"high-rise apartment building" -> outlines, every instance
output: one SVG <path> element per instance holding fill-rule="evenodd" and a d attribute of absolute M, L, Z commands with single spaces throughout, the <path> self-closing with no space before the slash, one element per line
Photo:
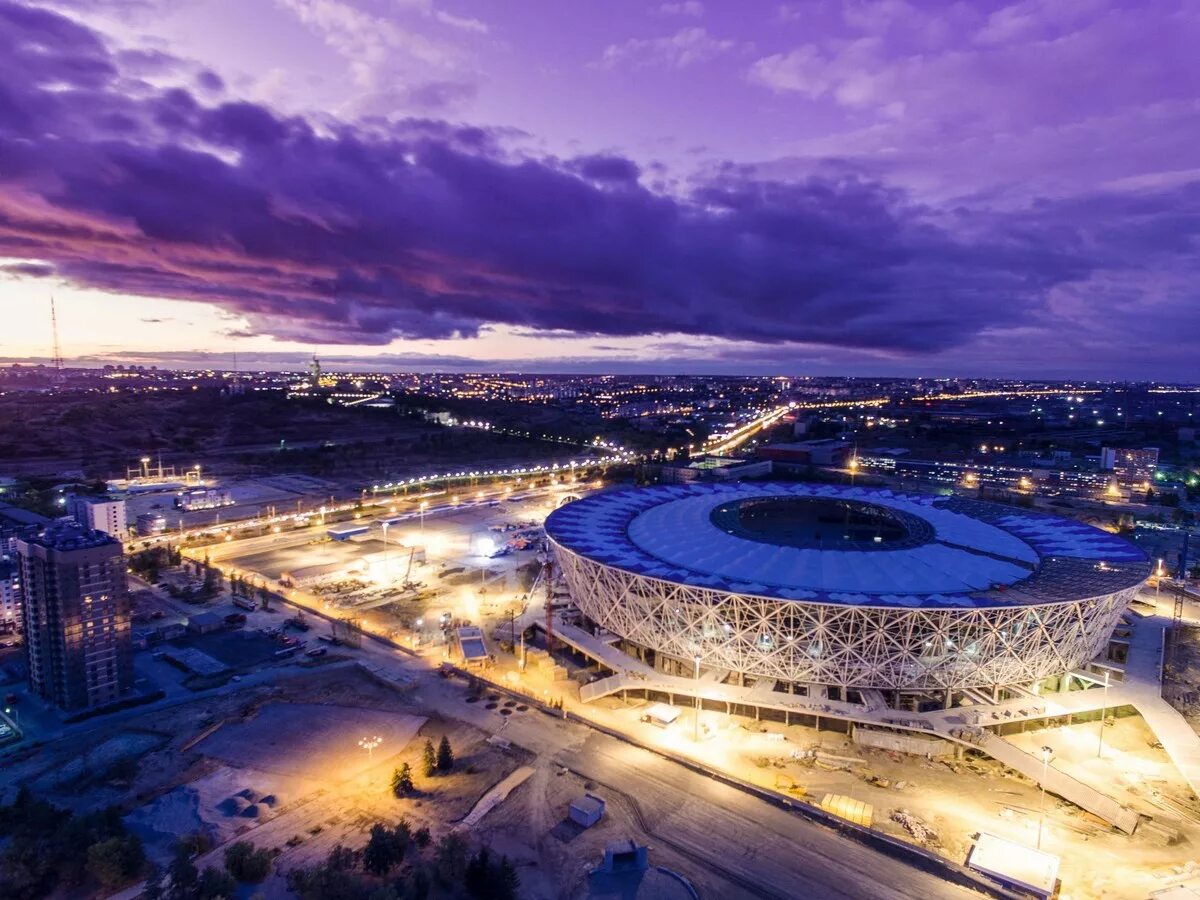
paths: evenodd
<path fill-rule="evenodd" d="M 69 508 L 70 514 L 83 527 L 103 532 L 123 542 L 128 536 L 128 529 L 125 499 L 106 496 L 100 497 L 72 497 Z"/>
<path fill-rule="evenodd" d="M 0 554 L 0 634 L 10 634 L 21 628 L 21 602 L 19 568 L 15 562 Z"/>
<path fill-rule="evenodd" d="M 113 702 L 132 687 L 133 678 L 130 615 L 124 556 L 121 543 L 107 534 L 68 521 L 52 523 L 35 536 L 17 540 L 30 686 L 36 694 L 64 709 L 96 707 Z"/>

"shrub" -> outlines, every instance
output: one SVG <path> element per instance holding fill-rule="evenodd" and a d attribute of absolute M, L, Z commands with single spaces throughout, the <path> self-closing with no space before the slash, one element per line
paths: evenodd
<path fill-rule="evenodd" d="M 256 849 L 250 841 L 238 841 L 226 848 L 224 855 L 225 869 L 237 881 L 245 883 L 260 883 L 270 874 L 272 855 L 267 849 Z"/>

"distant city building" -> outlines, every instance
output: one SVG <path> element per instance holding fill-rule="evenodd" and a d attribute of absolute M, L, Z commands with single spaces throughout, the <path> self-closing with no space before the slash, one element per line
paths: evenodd
<path fill-rule="evenodd" d="M 772 470 L 771 460 L 748 460 L 710 456 L 695 460 L 685 460 L 678 463 L 663 464 L 660 468 L 660 478 L 665 483 L 692 483 L 706 481 L 720 481 L 769 476 Z"/>
<path fill-rule="evenodd" d="M 18 538 L 35 534 L 51 520 L 47 517 L 0 501 L 0 557 L 16 558 L 16 542 Z"/>
<path fill-rule="evenodd" d="M 770 444 L 762 447 L 757 451 L 760 458 L 786 464 L 833 466 L 839 466 L 848 460 L 851 453 L 851 445 L 847 442 L 834 439 L 820 439 L 797 442 Z"/>
<path fill-rule="evenodd" d="M 14 559 L 0 558 L 0 634 L 10 634 L 20 629 L 21 615 L 21 604 L 19 567 Z"/>
<path fill-rule="evenodd" d="M 81 526 L 104 533 L 122 541 L 128 537 L 126 506 L 126 500 L 109 496 L 95 497 L 71 497 L 69 513 Z"/>
<path fill-rule="evenodd" d="M 229 490 L 213 488 L 200 488 L 182 492 L 176 497 L 175 502 L 176 507 L 187 511 L 213 509 L 233 505 L 235 503 Z"/>
<path fill-rule="evenodd" d="M 31 690 L 47 701 L 63 709 L 93 708 L 113 702 L 132 687 L 133 676 L 129 605 L 124 556 L 121 543 L 104 533 L 69 522 L 55 522 L 38 535 L 17 540 L 25 634 Z"/>
<path fill-rule="evenodd" d="M 1124 486 L 1147 484 L 1153 481 L 1159 458 L 1159 449 L 1155 447 L 1115 449 L 1115 458 L 1112 469 L 1118 483 Z M 1104 453 L 1112 448 L 1105 448 L 1102 452 L 1102 466 L 1104 461 Z"/>
<path fill-rule="evenodd" d="M 136 522 L 136 530 L 139 536 L 149 536 L 161 534 L 166 531 L 166 520 L 163 515 L 155 513 L 146 513 L 138 516 Z"/>

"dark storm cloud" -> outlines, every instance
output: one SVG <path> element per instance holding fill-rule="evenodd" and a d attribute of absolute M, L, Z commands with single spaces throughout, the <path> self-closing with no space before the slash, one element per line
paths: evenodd
<path fill-rule="evenodd" d="M 1115 267 L 1137 270 L 1153 257 L 1159 270 L 1194 266 L 1200 199 L 1194 185 L 1152 195 L 1116 194 L 1040 204 L 1015 212 L 923 207 L 879 181 L 844 172 L 780 181 L 747 166 L 725 166 L 683 194 L 661 195 L 638 183 L 638 165 L 617 155 L 588 156 L 565 162 L 512 157 L 503 150 L 501 132 L 434 121 L 311 122 L 247 102 L 206 103 L 184 89 L 130 88 L 118 60 L 93 32 L 58 14 L 0 2 L 0 255 L 31 260 L 78 284 L 114 292 L 212 302 L 247 318 L 247 332 L 321 343 L 384 344 L 397 337 L 441 338 L 476 334 L 489 323 L 546 332 L 623 336 L 674 333 L 768 343 L 812 344 L 892 355 L 937 353 L 1001 328 L 1055 327 L 1054 297 L 1065 288 L 1094 285 L 1093 310 L 1113 302 L 1137 306 L 1104 276 Z M 1190 293 L 1163 290 L 1169 308 L 1186 303 Z"/>

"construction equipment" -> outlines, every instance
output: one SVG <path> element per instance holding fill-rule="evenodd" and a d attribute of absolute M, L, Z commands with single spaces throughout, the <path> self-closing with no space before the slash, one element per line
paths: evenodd
<path fill-rule="evenodd" d="M 805 786 L 799 783 L 789 774 L 777 772 L 775 775 L 775 790 L 783 792 L 795 797 L 801 797 L 807 795 L 807 790 Z"/>
<path fill-rule="evenodd" d="M 410 578 L 416 550 L 415 546 L 410 549 L 410 553 L 403 581 L 404 589 L 410 589 L 416 587 Z"/>

